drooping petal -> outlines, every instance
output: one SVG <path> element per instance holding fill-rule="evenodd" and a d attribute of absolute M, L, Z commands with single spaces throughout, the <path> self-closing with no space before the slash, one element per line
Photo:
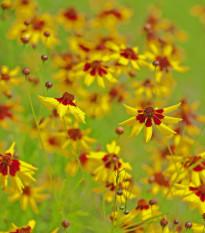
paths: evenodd
<path fill-rule="evenodd" d="M 145 127 L 144 132 L 145 141 L 148 142 L 149 142 L 152 137 L 153 126 L 152 128 L 152 126 L 150 127 Z"/>

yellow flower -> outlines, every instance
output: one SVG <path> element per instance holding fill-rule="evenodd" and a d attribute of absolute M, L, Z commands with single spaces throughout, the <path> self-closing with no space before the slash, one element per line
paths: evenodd
<path fill-rule="evenodd" d="M 27 225 L 20 227 L 16 226 L 14 223 L 10 224 L 12 225 L 12 229 L 8 232 L 0 232 L 1 233 L 19 233 L 21 232 L 32 233 L 31 230 L 33 230 L 36 224 L 36 221 L 34 220 L 30 220 Z"/>
<path fill-rule="evenodd" d="M 101 183 L 107 182 L 116 184 L 116 177 L 118 172 L 119 178 L 119 182 L 123 182 L 122 181 L 125 175 L 128 180 L 131 177 L 129 173 L 127 173 L 127 170 L 132 170 L 132 169 L 131 165 L 127 162 L 125 162 L 118 156 L 120 152 L 120 148 L 117 144 L 116 141 L 112 141 L 111 143 L 106 145 L 107 151 L 108 152 L 101 151 L 95 152 L 91 151 L 89 155 L 87 155 L 87 158 L 91 158 L 95 160 L 98 164 L 100 161 L 100 164 L 94 169 L 92 173 L 94 177 L 93 177 L 96 182 L 103 182 Z"/>
<path fill-rule="evenodd" d="M 29 183 L 25 183 L 22 194 L 17 192 L 15 193 L 9 197 L 9 201 L 13 202 L 18 200 L 22 201 L 20 202 L 22 210 L 24 210 L 24 212 L 27 208 L 29 204 L 30 205 L 32 209 L 36 214 L 39 212 L 38 209 L 36 202 L 37 201 L 42 201 L 46 199 L 48 199 L 49 195 L 48 194 L 44 194 L 40 193 L 46 188 L 46 185 L 42 185 L 37 187 L 32 187 L 34 186 L 29 185 Z"/>
<path fill-rule="evenodd" d="M 33 17 L 30 18 L 29 25 L 25 25 L 24 23 L 24 19 L 20 18 L 14 23 L 12 27 L 9 31 L 8 34 L 8 38 L 11 39 L 17 39 L 20 41 L 21 38 L 22 42 L 25 37 L 31 44 L 35 46 L 38 44 L 39 40 L 42 40 L 46 47 L 52 48 L 53 47 L 59 43 L 58 39 L 55 34 L 55 30 L 53 22 L 53 18 L 48 14 L 44 14 L 42 15 L 37 15 L 32 18 Z M 49 32 L 49 36 L 48 37 L 44 35 L 45 32 Z"/>
<path fill-rule="evenodd" d="M 175 184 L 174 187 L 177 188 L 173 191 L 173 195 L 182 197 L 182 200 L 189 203 L 191 209 L 195 209 L 197 208 L 202 215 L 204 213 L 205 205 L 205 185 L 204 180 L 200 185 L 196 185 L 190 182 L 187 184 Z"/>
<path fill-rule="evenodd" d="M 170 73 L 170 69 L 171 71 L 172 69 L 179 72 L 185 72 L 189 69 L 186 67 L 181 67 L 180 64 L 180 60 L 177 60 L 173 53 L 174 48 L 173 47 L 171 44 L 167 44 L 162 47 L 160 46 L 158 46 L 154 43 L 149 43 L 149 47 L 150 51 L 144 54 L 147 59 L 151 60 L 151 62 L 156 61 L 158 61 L 158 66 L 156 66 L 156 77 L 156 82 L 160 83 L 164 75 L 165 77 L 166 82 L 172 85 L 176 83 L 175 82 L 172 77 Z M 152 63 L 148 67 L 152 70 L 154 70 L 155 68 Z"/>
<path fill-rule="evenodd" d="M 25 79 L 18 77 L 20 69 L 18 66 L 11 70 L 6 66 L 2 66 L 0 72 L 0 91 L 8 97 L 11 97 L 11 88 L 12 86 L 16 86 L 20 84 Z"/>
<path fill-rule="evenodd" d="M 76 70 L 75 76 L 83 76 L 84 78 L 84 82 L 86 86 L 90 86 L 97 78 L 97 82 L 100 87 L 105 88 L 105 79 L 110 82 L 113 83 L 119 82 L 114 78 L 112 74 L 112 68 L 105 64 L 105 62 L 109 60 L 109 57 L 107 56 L 102 57 L 101 55 L 96 53 L 92 56 L 91 56 L 89 60 L 84 62 L 79 63 L 75 68 Z"/>
<path fill-rule="evenodd" d="M 74 9 L 76 8 L 66 8 L 68 9 L 64 9 L 59 12 L 56 18 L 56 21 L 61 24 L 67 29 L 71 29 L 78 30 L 83 28 L 85 23 L 85 16 L 79 13 Z"/>
<path fill-rule="evenodd" d="M 58 113 L 60 117 L 64 117 L 67 113 L 68 112 L 72 114 L 73 114 L 77 121 L 84 123 L 85 123 L 85 113 L 79 108 L 77 106 L 74 102 L 75 102 L 74 96 L 73 95 L 66 92 L 65 92 L 61 98 L 55 98 L 38 96 L 41 102 L 48 107 L 53 107 L 57 109 L 57 113 Z"/>
<path fill-rule="evenodd" d="M 35 2 L 31 0 L 15 0 L 14 2 L 13 0 L 12 7 L 15 11 L 16 15 L 26 20 L 27 19 L 34 15 L 36 12 L 36 2 Z"/>
<path fill-rule="evenodd" d="M 128 20 L 131 16 L 131 10 L 130 10 L 127 8 L 123 8 L 121 7 L 115 8 L 109 3 L 108 2 L 105 6 L 105 10 L 101 11 L 97 16 L 92 22 L 92 26 L 95 27 L 104 27 L 113 32 L 115 29 L 116 31 L 116 26 L 120 23 Z"/>
<path fill-rule="evenodd" d="M 82 110 L 85 110 L 87 115 L 93 118 L 101 118 L 110 111 L 111 107 L 109 95 L 96 92 L 89 92 L 85 90 L 82 90 L 80 94 L 81 94 L 82 98 L 82 101 L 79 102 L 79 105 Z M 89 107 L 89 108 L 87 107 L 88 105 Z"/>
<path fill-rule="evenodd" d="M 193 7 L 192 6 L 191 11 L 192 15 L 195 16 L 199 17 L 200 22 L 204 24 L 205 22 L 205 6 L 203 5 L 197 5 Z"/>
<path fill-rule="evenodd" d="M 169 113 L 176 110 L 180 105 L 181 103 L 178 104 L 167 108 L 161 109 L 151 107 L 147 107 L 143 110 L 133 108 L 126 105 L 124 105 L 128 114 L 132 114 L 135 115 L 135 116 L 119 124 L 122 125 L 130 126 L 134 127 L 132 129 L 131 136 L 135 135 L 137 136 L 141 131 L 145 124 L 144 136 L 147 143 L 152 137 L 153 126 L 151 125 L 154 123 L 156 127 L 162 134 L 166 136 L 170 136 L 176 134 L 176 132 L 171 129 L 164 124 L 162 122 L 174 124 L 177 123 L 183 119 L 165 116 L 163 115 Z"/>
<path fill-rule="evenodd" d="M 125 44 L 117 45 L 111 42 L 110 42 L 108 47 L 113 50 L 112 54 L 110 57 L 115 60 L 120 64 L 124 66 L 127 66 L 130 62 L 132 66 L 132 67 L 138 70 L 140 69 L 140 66 L 144 66 L 147 65 L 147 62 L 143 61 L 145 60 L 145 56 L 140 54 L 138 54 L 138 47 L 136 46 L 132 48 L 126 46 Z"/>
<path fill-rule="evenodd" d="M 95 139 L 88 136 L 91 130 L 90 129 L 82 130 L 79 128 L 78 124 L 74 124 L 73 126 L 67 126 L 67 132 L 65 132 L 65 130 L 61 132 L 62 131 L 54 133 L 53 132 L 53 136 L 59 140 L 64 142 L 62 146 L 63 149 L 65 149 L 70 143 L 75 151 L 77 149 L 79 150 L 81 149 L 88 150 L 90 149 L 90 145 L 96 142 L 96 140 Z"/>
<path fill-rule="evenodd" d="M 6 154 L 0 154 L 0 178 L 3 191 L 4 190 L 6 190 L 8 186 L 8 180 L 10 181 L 13 187 L 14 191 L 20 192 L 20 194 L 23 190 L 24 186 L 21 180 L 21 179 L 25 181 L 25 182 L 36 181 L 33 177 L 34 171 L 38 170 L 38 169 L 31 165 L 27 163 L 20 160 L 13 159 L 14 149 L 15 143 L 13 143 L 9 149 L 4 153 Z"/>

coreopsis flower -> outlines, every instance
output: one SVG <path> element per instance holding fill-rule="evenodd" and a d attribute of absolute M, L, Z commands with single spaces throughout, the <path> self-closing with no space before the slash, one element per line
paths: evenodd
<path fill-rule="evenodd" d="M 191 9 L 191 12 L 193 16 L 195 16 L 199 17 L 200 22 L 204 24 L 205 22 L 205 6 L 203 5 L 196 5 L 195 7 L 194 5 Z"/>
<path fill-rule="evenodd" d="M 183 156 L 175 155 L 167 156 L 167 158 L 169 162 L 168 168 L 166 169 L 166 173 L 170 175 L 171 179 L 171 180 L 175 180 L 176 183 L 186 184 L 190 182 L 191 182 L 195 185 L 198 186 L 205 181 L 205 152 L 203 152 L 196 155 Z M 180 170 L 180 174 L 178 174 L 179 169 Z"/>
<path fill-rule="evenodd" d="M 93 189 L 97 193 L 103 193 L 101 192 L 105 191 L 103 198 L 108 202 L 112 202 L 115 196 L 116 190 L 122 192 L 122 195 L 120 192 L 120 195 L 117 195 L 117 199 L 118 203 L 122 204 L 126 203 L 127 199 L 134 199 L 140 192 L 139 187 L 133 184 L 133 180 L 131 179 L 126 179 L 126 176 L 125 178 L 121 183 L 120 181 L 117 185 L 113 183 L 105 183 L 105 186 L 101 186 Z"/>
<path fill-rule="evenodd" d="M 89 59 L 85 61 L 80 63 L 75 67 L 76 71 L 75 75 L 80 76 L 80 77 L 83 76 L 85 85 L 88 86 L 90 86 L 97 78 L 97 83 L 100 87 L 105 88 L 105 80 L 109 81 L 107 82 L 115 83 L 119 81 L 117 79 L 113 77 L 112 72 L 112 68 L 104 63 L 107 62 L 109 59 L 108 55 L 103 57 L 99 54 L 95 54 Z"/>
<path fill-rule="evenodd" d="M 143 168 L 147 173 L 149 177 L 146 180 L 145 178 L 145 182 L 150 184 L 152 185 L 151 190 L 150 188 L 151 193 L 156 194 L 161 191 L 162 191 L 163 194 L 166 195 L 170 187 L 170 182 L 169 177 L 166 173 L 161 170 L 161 168 L 155 167 L 154 168 L 147 165 L 148 164 L 143 164 Z"/>
<path fill-rule="evenodd" d="M 36 12 L 36 2 L 31 0 L 16 0 L 12 2 L 12 7 L 14 10 L 16 15 L 26 20 L 27 19 L 34 15 Z"/>
<path fill-rule="evenodd" d="M 131 84 L 135 91 L 136 96 L 145 95 L 147 100 L 151 100 L 154 96 L 162 97 L 163 96 L 169 96 L 171 91 L 170 88 L 170 87 L 163 83 L 159 83 L 161 84 L 156 86 L 150 79 L 147 79 L 143 81 L 135 81 Z"/>
<path fill-rule="evenodd" d="M 36 202 L 37 201 L 41 201 L 45 200 L 49 198 L 49 196 L 48 194 L 44 194 L 40 193 L 46 188 L 46 185 L 37 186 L 37 187 L 32 186 L 28 183 L 25 183 L 25 185 L 23 189 L 21 190 L 24 192 L 20 193 L 17 192 L 15 193 L 9 197 L 9 201 L 14 202 L 18 200 L 20 200 L 21 207 L 24 212 L 27 208 L 29 204 L 30 205 L 32 209 L 36 214 L 39 212 L 38 209 Z"/>
<path fill-rule="evenodd" d="M 66 28 L 64 29 L 71 29 L 78 30 L 83 28 L 85 24 L 85 17 L 84 15 L 77 12 L 76 9 L 71 7 L 71 8 L 64 9 L 60 11 L 56 17 L 56 21 L 61 24 Z"/>
<path fill-rule="evenodd" d="M 169 107 L 162 109 L 155 108 L 151 107 L 147 107 L 143 110 L 130 107 L 126 105 L 124 105 L 128 114 L 130 114 L 135 115 L 135 116 L 125 121 L 120 123 L 120 125 L 124 125 L 133 127 L 132 129 L 131 136 L 135 135 L 136 136 L 140 133 L 144 126 L 145 126 L 144 135 L 146 143 L 147 142 L 152 138 L 153 126 L 153 122 L 156 127 L 163 135 L 167 136 L 171 136 L 177 133 L 171 129 L 161 122 L 163 122 L 172 124 L 176 124 L 183 119 L 178 118 L 170 117 L 163 115 L 174 111 L 179 107 L 181 103 L 178 104 L 170 107 Z"/>
<path fill-rule="evenodd" d="M 82 99 L 83 100 L 79 101 L 79 107 L 83 110 L 85 110 L 87 115 L 93 118 L 100 118 L 102 117 L 109 112 L 111 108 L 110 99 L 108 94 L 104 94 L 96 92 L 89 92 L 85 90 L 82 90 L 81 93 Z M 88 106 L 89 106 L 89 108 L 85 107 Z"/>
<path fill-rule="evenodd" d="M 18 66 L 11 70 L 9 70 L 9 68 L 7 66 L 3 65 L 2 67 L 1 65 L 0 76 L 0 92 L 9 97 L 11 96 L 11 90 L 12 86 L 16 86 L 20 84 L 25 79 L 18 77 L 20 69 Z"/>
<path fill-rule="evenodd" d="M 124 84 L 120 83 L 120 84 L 115 85 L 110 89 L 108 94 L 110 98 L 110 100 L 111 102 L 116 101 L 119 103 L 122 103 L 123 102 L 128 98 L 129 94 Z"/>
<path fill-rule="evenodd" d="M 4 153 L 6 154 L 0 154 L 0 173 L 1 185 L 3 190 L 6 190 L 8 186 L 8 181 L 10 181 L 14 190 L 14 191 L 22 193 L 24 186 L 22 180 L 26 182 L 35 181 L 33 182 L 37 181 L 31 176 L 34 175 L 34 171 L 38 170 L 38 169 L 31 165 L 23 161 L 15 159 L 13 159 L 14 149 L 15 143 L 13 143 L 9 149 Z"/>
<path fill-rule="evenodd" d="M 186 98 L 183 98 L 181 101 L 181 106 L 177 112 L 174 115 L 183 119 L 182 123 L 186 126 L 186 130 L 189 135 L 196 135 L 200 133 L 200 130 L 196 125 L 197 122 L 201 123 L 205 123 L 205 116 L 197 114 L 196 111 L 199 106 L 199 102 L 197 101 L 191 104 L 188 104 L 188 102 Z"/>
<path fill-rule="evenodd" d="M 19 101 L 18 99 L 14 100 L 9 100 L 4 103 L 0 103 L 0 126 L 5 129 L 9 128 L 11 122 L 13 122 L 18 123 L 20 120 L 20 118 L 18 114 L 16 113 L 22 112 L 23 109 L 22 106 L 18 105 Z"/>
<path fill-rule="evenodd" d="M 75 151 L 77 149 L 84 149 L 88 150 L 92 144 L 96 142 L 96 140 L 95 139 L 88 136 L 91 130 L 90 129 L 82 130 L 79 128 L 78 124 L 74 124 L 73 126 L 67 126 L 67 133 L 65 130 L 61 132 L 62 131 L 54 133 L 55 137 L 61 138 L 64 143 L 63 142 L 62 148 L 66 148 L 70 143 Z"/>
<path fill-rule="evenodd" d="M 126 66 L 130 63 L 132 66 L 134 68 L 138 70 L 140 69 L 140 66 L 144 66 L 148 64 L 147 63 L 145 60 L 145 56 L 141 54 L 138 54 L 138 47 L 136 46 L 132 48 L 130 47 L 128 47 L 124 44 L 118 45 L 110 42 L 108 47 L 112 50 L 113 50 L 111 57 L 113 59 L 117 61 L 117 63 L 122 64 L 120 65 Z"/>
<path fill-rule="evenodd" d="M 187 184 L 174 184 L 175 190 L 171 192 L 174 194 L 172 195 L 182 197 L 182 199 L 184 202 L 188 202 L 191 209 L 198 209 L 201 214 L 205 213 L 204 212 L 205 206 L 205 185 L 204 180 L 200 185 L 196 185 L 190 182 Z"/>
<path fill-rule="evenodd" d="M 131 16 L 131 10 L 130 10 L 127 8 L 115 8 L 109 3 L 105 5 L 105 10 L 101 11 L 92 22 L 92 26 L 95 27 L 104 27 L 111 31 L 115 30 L 117 25 L 122 22 L 127 21 Z"/>
<path fill-rule="evenodd" d="M 16 226 L 13 222 L 11 225 L 12 225 L 12 229 L 8 232 L 0 232 L 3 233 L 22 233 L 20 232 L 25 233 L 32 233 L 32 231 L 34 228 L 36 224 L 36 221 L 35 220 L 31 220 L 28 222 L 29 223 L 21 227 Z"/>
<path fill-rule="evenodd" d="M 8 38 L 11 39 L 16 39 L 21 40 L 23 41 L 25 37 L 32 45 L 36 46 L 41 39 L 46 46 L 47 47 L 51 48 L 53 47 L 59 43 L 58 39 L 55 34 L 55 30 L 53 22 L 53 18 L 48 14 L 42 14 L 44 15 L 40 15 L 29 18 L 29 25 L 25 25 L 24 23 L 24 19 L 19 18 L 13 25 L 9 31 L 8 34 Z M 49 31 L 49 37 L 46 37 L 44 33 Z"/>
<path fill-rule="evenodd" d="M 89 173 L 93 172 L 92 171 L 96 166 L 96 161 L 94 161 L 94 160 L 87 157 L 87 153 L 83 153 L 85 152 L 79 154 L 81 155 L 78 156 L 80 163 L 81 168 Z M 76 160 L 72 160 L 68 162 L 66 166 L 65 171 L 72 176 L 75 176 L 80 168 L 79 169 L 79 164 L 77 160 L 75 159 Z"/>
<path fill-rule="evenodd" d="M 57 109 L 57 113 L 58 113 L 60 117 L 64 117 L 67 113 L 72 113 L 70 114 L 74 115 L 75 119 L 80 122 L 85 123 L 84 117 L 85 119 L 85 114 L 80 108 L 79 109 L 75 103 L 75 100 L 73 95 L 69 93 L 65 92 L 60 98 L 55 98 L 38 96 L 41 102 L 48 107 L 53 107 Z"/>
<path fill-rule="evenodd" d="M 86 156 L 89 158 L 96 160 L 97 163 L 101 162 L 100 163 L 92 172 L 94 180 L 97 182 L 103 183 L 105 182 L 112 183 L 116 184 L 116 178 L 118 173 L 119 178 L 119 182 L 123 182 L 122 181 L 126 173 L 126 178 L 128 179 L 130 178 L 130 174 L 126 172 L 132 169 L 131 165 L 127 162 L 124 162 L 119 156 L 120 151 L 120 147 L 117 145 L 116 141 L 112 141 L 111 143 L 106 145 L 107 151 L 98 151 L 96 152 L 92 151 Z"/>
<path fill-rule="evenodd" d="M 134 209 L 130 211 L 128 216 L 122 217 L 122 218 L 130 221 L 137 217 L 140 217 L 141 220 L 145 220 L 150 218 L 161 214 L 161 212 L 159 210 L 159 206 L 155 205 L 150 206 L 148 201 L 145 199 L 138 199 L 137 201 L 137 205 Z"/>
<path fill-rule="evenodd" d="M 175 82 L 172 77 L 170 71 L 173 70 L 180 72 L 186 72 L 188 68 L 180 66 L 181 61 L 176 58 L 173 54 L 174 49 L 172 45 L 167 43 L 163 46 L 158 46 L 154 43 L 149 43 L 149 47 L 150 51 L 145 52 L 145 57 L 152 62 L 154 61 L 158 61 L 158 66 L 154 67 L 152 63 L 148 67 L 152 70 L 156 69 L 156 73 L 155 76 L 156 82 L 160 83 L 162 79 L 166 80 L 167 84 L 171 84 L 171 85 L 175 84 Z"/>

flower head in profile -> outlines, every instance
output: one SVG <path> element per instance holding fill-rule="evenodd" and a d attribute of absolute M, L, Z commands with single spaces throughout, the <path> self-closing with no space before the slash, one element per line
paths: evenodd
<path fill-rule="evenodd" d="M 16 226 L 13 222 L 11 225 L 12 225 L 12 229 L 8 232 L 2 232 L 5 233 L 32 233 L 31 229 L 32 230 L 33 230 L 36 224 L 36 221 L 34 220 L 30 220 L 27 225 L 20 227 Z"/>
<path fill-rule="evenodd" d="M 23 191 L 24 185 L 22 182 L 22 180 L 27 182 L 36 181 L 33 177 L 34 171 L 38 169 L 27 163 L 20 160 L 14 159 L 13 160 L 14 149 L 15 143 L 13 143 L 9 149 L 3 154 L 0 154 L 0 177 L 2 189 L 5 190 L 8 186 L 8 180 L 10 181 L 14 190 L 21 193 Z"/>
<path fill-rule="evenodd" d="M 80 108 L 79 109 L 75 103 L 74 95 L 71 94 L 67 92 L 66 92 L 59 98 L 55 98 L 38 96 L 41 102 L 47 106 L 48 107 L 53 107 L 57 109 L 57 113 L 58 113 L 60 117 L 64 117 L 68 112 L 72 114 L 73 114 L 77 121 L 84 123 L 85 123 L 84 117 L 85 119 L 85 114 Z"/>
<path fill-rule="evenodd" d="M 132 128 L 131 136 L 135 135 L 136 136 L 140 133 L 143 127 L 145 126 L 144 134 L 146 143 L 147 142 L 152 138 L 153 127 L 153 123 L 159 131 L 164 135 L 166 136 L 170 136 L 176 134 L 176 132 L 171 129 L 164 124 L 162 123 L 168 123 L 173 124 L 177 123 L 183 119 L 170 117 L 163 115 L 169 113 L 175 110 L 179 107 L 181 103 L 178 104 L 167 108 L 161 109 L 151 107 L 147 107 L 142 110 L 141 109 L 137 109 L 124 105 L 128 114 L 131 114 L 135 115 L 135 116 L 125 121 L 120 123 L 120 125 L 122 125 L 131 126 Z"/>

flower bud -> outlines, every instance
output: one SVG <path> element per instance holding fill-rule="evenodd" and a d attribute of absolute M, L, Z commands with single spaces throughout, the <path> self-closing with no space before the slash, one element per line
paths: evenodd
<path fill-rule="evenodd" d="M 120 188 L 117 192 L 117 195 L 121 196 L 122 194 L 123 196 L 123 192 Z"/>
<path fill-rule="evenodd" d="M 45 31 L 44 34 L 45 37 L 49 37 L 50 36 L 50 32 L 49 31 Z"/>
<path fill-rule="evenodd" d="M 153 60 L 153 64 L 152 62 L 153 66 L 157 67 L 155 66 L 159 66 L 159 62 L 160 61 L 156 60 L 154 62 Z"/>
<path fill-rule="evenodd" d="M 65 220 L 62 222 L 62 226 L 65 228 L 68 228 L 70 225 L 69 221 Z"/>
<path fill-rule="evenodd" d="M 120 135 L 124 133 L 124 128 L 119 126 L 119 128 L 118 126 L 115 130 L 116 134 Z"/>
<path fill-rule="evenodd" d="M 44 62 L 48 60 L 48 56 L 46 55 L 42 55 L 41 58 L 42 61 Z"/>
<path fill-rule="evenodd" d="M 169 222 L 165 219 L 161 219 L 160 224 L 162 227 L 165 227 L 168 223 Z"/>
<path fill-rule="evenodd" d="M 192 223 L 188 221 L 185 223 L 185 227 L 186 229 L 190 229 L 192 227 Z"/>
<path fill-rule="evenodd" d="M 47 89 L 51 89 L 53 85 L 53 83 L 49 81 L 48 80 L 45 84 L 45 86 Z"/>
<path fill-rule="evenodd" d="M 130 214 L 129 213 L 129 210 L 125 210 L 124 213 L 126 215 Z"/>
<path fill-rule="evenodd" d="M 22 71 L 22 73 L 26 76 L 28 76 L 30 74 L 30 70 L 28 68 L 24 68 Z"/>

